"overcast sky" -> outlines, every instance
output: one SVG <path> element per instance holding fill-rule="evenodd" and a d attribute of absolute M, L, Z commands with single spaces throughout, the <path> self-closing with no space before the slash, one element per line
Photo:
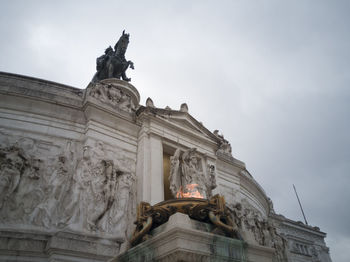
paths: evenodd
<path fill-rule="evenodd" d="M 94 75 L 96 57 L 100 56 L 109 45 L 114 46 L 124 28 L 130 35 L 130 43 L 125 57 L 135 63 L 135 71 L 128 70 L 127 74 L 141 95 L 141 104 L 150 96 L 157 107 L 169 106 L 173 109 L 179 109 L 181 103 L 187 102 L 191 114 L 210 130 L 219 129 L 232 144 L 234 157 L 244 161 L 248 169 L 273 200 L 276 211 L 294 220 L 303 220 L 291 185 L 296 184 L 309 223 L 327 233 L 326 243 L 329 247 L 334 262 L 348 262 L 350 255 L 350 132 L 349 128 L 350 100 L 350 1 L 322 1 L 318 0 L 282 1 L 278 0 L 236 1 L 60 1 L 0 1 L 0 71 L 22 74 L 50 80 L 84 89 Z"/>

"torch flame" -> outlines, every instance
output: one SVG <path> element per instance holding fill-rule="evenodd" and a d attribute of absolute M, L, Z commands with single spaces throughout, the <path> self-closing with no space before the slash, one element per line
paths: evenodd
<path fill-rule="evenodd" d="M 185 186 L 185 190 L 184 191 L 182 185 L 176 195 L 176 198 L 204 198 L 196 188 L 199 185 L 197 184 L 188 184 Z"/>

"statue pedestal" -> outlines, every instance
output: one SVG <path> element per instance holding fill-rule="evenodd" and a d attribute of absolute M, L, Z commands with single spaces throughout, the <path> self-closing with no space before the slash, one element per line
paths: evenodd
<path fill-rule="evenodd" d="M 159 261 L 157 262 L 176 261 L 188 262 L 205 261 L 220 261 L 251 262 L 272 262 L 274 249 L 266 247 L 247 244 L 243 241 L 211 233 L 210 232 L 214 229 L 213 225 L 190 219 L 188 215 L 180 213 L 176 213 L 170 217 L 169 221 L 153 230 L 150 238 L 109 261 L 110 262 L 124 262 L 129 261 L 138 262 Z"/>
<path fill-rule="evenodd" d="M 89 236 L 85 234 L 80 234 L 69 232 L 45 233 L 33 228 L 30 230 L 8 229 L 0 229 L 0 261 L 26 262 L 30 261 L 43 262 L 51 261 L 49 262 L 103 262 L 115 256 L 119 252 L 120 244 L 114 241 L 107 240 L 99 237 Z"/>
<path fill-rule="evenodd" d="M 140 95 L 136 88 L 131 84 L 130 83 L 119 79 L 113 78 L 108 78 L 110 79 L 105 79 L 100 81 L 99 83 L 109 85 L 115 88 L 118 88 L 123 91 L 130 96 L 132 100 L 135 105 L 138 105 L 140 101 Z"/>
<path fill-rule="evenodd" d="M 138 245 L 130 249 L 126 252 L 109 261 L 116 262 L 131 261 L 135 262 L 158 261 L 186 261 L 190 262 L 199 261 L 245 261 L 244 242 L 239 240 L 209 233 L 214 227 L 209 224 L 200 222 L 190 219 L 187 214 L 177 213 L 170 217 L 168 222 L 158 227 L 151 232 L 152 237 Z"/>
<path fill-rule="evenodd" d="M 93 104 L 94 106 L 98 106 L 102 109 L 126 114 L 135 112 L 139 105 L 140 99 L 139 93 L 135 87 L 129 83 L 125 81 L 114 78 L 109 79 L 105 79 L 95 83 L 90 83 L 86 89 L 85 97 L 84 102 L 85 109 L 88 105 Z"/>

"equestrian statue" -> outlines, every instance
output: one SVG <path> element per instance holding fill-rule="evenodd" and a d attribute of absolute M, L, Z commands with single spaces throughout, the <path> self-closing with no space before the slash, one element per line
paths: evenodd
<path fill-rule="evenodd" d="M 125 34 L 125 29 L 120 38 L 116 44 L 115 43 L 114 49 L 110 46 L 105 50 L 105 54 L 101 56 L 96 59 L 96 69 L 97 71 L 94 76 L 91 82 L 95 83 L 101 80 L 109 78 L 114 78 L 121 79 L 128 82 L 132 79 L 127 77 L 125 72 L 129 67 L 134 70 L 134 65 L 132 61 L 126 61 L 125 55 L 129 42 L 129 34 Z"/>

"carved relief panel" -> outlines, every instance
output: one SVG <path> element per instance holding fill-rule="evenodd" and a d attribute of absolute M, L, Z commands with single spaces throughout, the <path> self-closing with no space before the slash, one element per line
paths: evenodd
<path fill-rule="evenodd" d="M 112 83 L 99 82 L 95 83 L 89 85 L 87 89 L 87 95 L 110 107 L 112 108 L 121 110 L 130 113 L 135 111 L 137 103 L 137 101 L 134 101 L 133 97 L 126 89 L 116 85 Z"/>
<path fill-rule="evenodd" d="M 46 231 L 62 230 L 67 231 L 89 232 L 103 237 L 107 237 L 121 242 L 125 241 L 128 224 L 132 219 L 135 208 L 134 198 L 135 190 L 135 160 L 127 157 L 122 151 L 106 145 L 99 141 L 90 145 L 82 146 L 78 141 L 57 140 L 52 142 L 13 136 L 6 134 L 0 134 L 0 221 L 2 225 L 21 225 L 27 228 L 41 228 Z"/>
<path fill-rule="evenodd" d="M 252 205 L 245 199 L 241 200 L 243 201 L 228 205 L 233 221 L 237 224 L 240 233 L 245 241 L 250 244 L 259 245 L 268 247 L 275 248 L 274 261 L 279 262 L 284 262 L 288 261 L 288 244 L 287 240 L 281 235 L 277 232 L 277 227 L 270 218 L 263 216 L 261 212 Z"/>

